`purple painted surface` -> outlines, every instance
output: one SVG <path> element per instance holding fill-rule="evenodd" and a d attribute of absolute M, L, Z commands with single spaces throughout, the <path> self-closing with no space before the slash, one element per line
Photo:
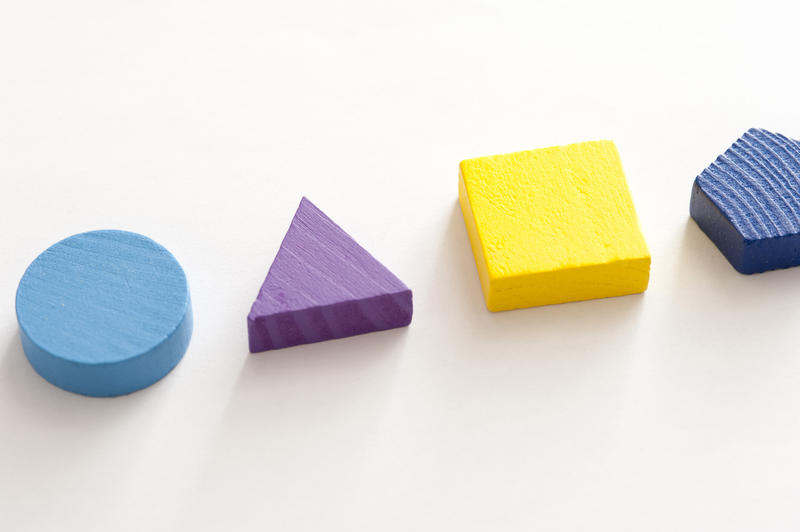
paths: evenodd
<path fill-rule="evenodd" d="M 413 308 L 411 290 L 304 196 L 297 210 L 288 231 L 248 316 L 248 328 L 250 352 L 257 352 L 405 326 L 411 322 Z"/>

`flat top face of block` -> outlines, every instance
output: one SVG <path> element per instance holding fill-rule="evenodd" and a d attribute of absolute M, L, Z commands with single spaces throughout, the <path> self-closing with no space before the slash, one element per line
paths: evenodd
<path fill-rule="evenodd" d="M 717 206 L 746 240 L 756 240 L 800 233 L 800 142 L 762 129 L 750 129 L 697 177 L 697 184 Z"/>
<path fill-rule="evenodd" d="M 108 364 L 130 359 L 149 351 L 167 339 L 184 319 L 190 306 L 188 284 L 181 266 L 168 250 L 145 236 L 125 231 L 103 230 L 75 235 L 53 245 L 36 258 L 24 274 L 17 291 L 16 308 L 20 326 L 28 337 L 40 347 L 56 357 L 82 364 Z"/>
<path fill-rule="evenodd" d="M 250 313 L 250 318 L 262 315 L 293 311 L 400 292 L 409 288 L 312 203 L 303 197 Z"/>
<path fill-rule="evenodd" d="M 467 160 L 459 165 L 491 278 L 498 278 L 647 257 L 649 253 L 639 227 L 633 204 L 616 147 L 612 141 L 594 141 Z"/>

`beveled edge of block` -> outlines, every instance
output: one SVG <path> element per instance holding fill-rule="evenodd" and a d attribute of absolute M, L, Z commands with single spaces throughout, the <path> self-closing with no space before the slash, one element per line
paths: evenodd
<path fill-rule="evenodd" d="M 488 265 L 488 261 L 485 253 L 485 249 L 475 220 L 462 170 L 462 161 L 459 165 L 459 178 L 458 189 L 459 203 L 476 265 L 478 275 L 485 301 L 488 307 L 490 284 Z"/>
<path fill-rule="evenodd" d="M 525 150 L 519 150 L 497 154 L 474 157 L 462 160 L 459 164 L 461 170 L 465 164 L 480 160 L 489 159 L 498 159 L 528 153 L 569 148 L 576 146 L 591 144 L 602 144 L 611 145 L 614 149 L 617 159 L 622 161 L 615 143 L 612 139 L 598 139 L 547 146 Z"/>
<path fill-rule="evenodd" d="M 749 275 L 800 266 L 800 233 L 754 239 L 745 237 L 727 215 L 705 191 L 699 181 L 695 179 L 692 189 L 690 204 L 690 215 L 700 229 L 723 255 L 738 273 Z"/>
<path fill-rule="evenodd" d="M 406 288 L 395 292 L 382 294 L 375 296 L 294 310 L 257 315 L 252 314 L 247 317 L 249 353 L 257 353 L 301 345 L 317 343 L 398 328 L 407 327 L 413 319 L 413 292 Z M 371 312 L 376 306 L 384 308 L 369 316 L 365 318 L 365 313 Z M 386 301 L 393 308 L 387 314 Z"/>
<path fill-rule="evenodd" d="M 505 280 L 517 281 L 520 286 L 497 289 L 496 283 L 491 286 L 496 289 L 490 291 L 487 301 L 487 308 L 493 312 L 503 311 L 599 299 L 644 293 L 649 286 L 651 266 L 651 255 L 647 255 L 604 262 L 518 275 Z M 565 277 L 583 270 L 611 268 L 626 264 L 643 263 L 643 275 L 639 282 L 631 282 L 618 285 L 612 289 L 607 288 L 605 293 L 590 295 L 568 295 L 565 290 L 558 296 L 536 301 L 532 295 L 528 297 L 527 302 L 520 304 L 504 304 L 497 299 L 499 294 L 512 292 L 517 294 L 523 292 L 533 284 L 551 284 L 559 277 Z"/>

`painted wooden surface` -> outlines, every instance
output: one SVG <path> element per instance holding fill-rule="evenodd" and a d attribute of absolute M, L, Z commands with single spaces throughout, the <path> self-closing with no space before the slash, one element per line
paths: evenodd
<path fill-rule="evenodd" d="M 690 202 L 690 213 L 700 227 L 718 247 L 737 271 L 748 274 L 800 265 L 800 142 L 763 129 L 750 129 L 696 178 Z"/>
<path fill-rule="evenodd" d="M 25 272 L 18 286 L 16 308 L 23 348 L 31 364 L 42 377 L 65 390 L 92 396 L 112 396 L 126 394 L 150 385 L 164 376 L 180 361 L 188 346 L 192 331 L 192 315 L 188 284 L 182 268 L 169 251 L 149 238 L 130 232 L 107 230 L 74 235 L 50 247 L 35 259 Z"/>
<path fill-rule="evenodd" d="M 459 198 L 483 290 L 487 307 L 493 311 L 637 293 L 646 290 L 649 279 L 650 256 L 641 231 L 616 147 L 611 141 L 596 141 L 466 160 L 460 163 Z"/>
<path fill-rule="evenodd" d="M 306 198 L 302 198 L 288 231 L 248 316 L 248 333 L 251 353 L 405 326 L 411 322 L 413 308 L 411 290 Z"/>

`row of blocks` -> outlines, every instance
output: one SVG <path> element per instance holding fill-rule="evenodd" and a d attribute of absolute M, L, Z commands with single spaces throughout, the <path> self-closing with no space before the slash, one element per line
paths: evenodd
<path fill-rule="evenodd" d="M 461 161 L 459 175 L 459 200 L 488 309 L 495 311 L 639 293 L 648 287 L 651 258 L 637 218 L 617 149 L 612 141 L 595 141 Z M 193 326 L 188 280 L 177 260 L 163 247 L 144 236 L 122 231 L 96 231 L 71 237 L 48 248 L 29 266 L 17 290 L 17 312 L 23 349 L 36 370 L 49 381 L 65 389 L 89 395 L 120 395 L 148 386 L 172 370 L 188 348 Z M 310 201 L 303 197 L 247 318 L 250 352 L 258 352 L 410 325 L 413 312 L 412 290 Z M 779 134 L 751 128 L 696 178 L 691 195 L 690 214 L 737 270 L 749 274 L 800 264 L 800 143 Z"/>

